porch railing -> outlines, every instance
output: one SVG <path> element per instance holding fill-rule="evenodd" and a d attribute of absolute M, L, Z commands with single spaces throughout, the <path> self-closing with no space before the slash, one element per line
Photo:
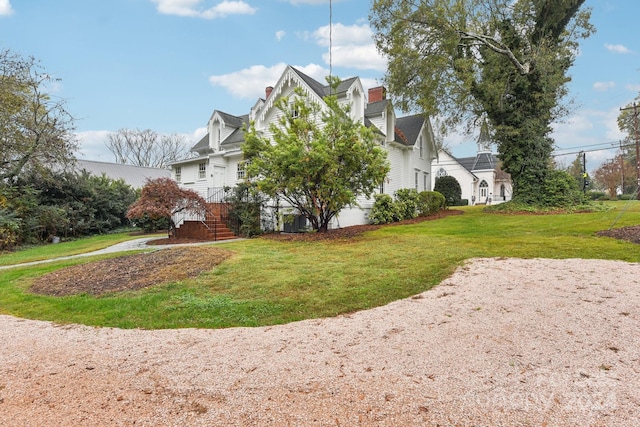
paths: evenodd
<path fill-rule="evenodd" d="M 227 199 L 234 192 L 234 188 L 226 186 L 224 187 L 213 187 L 207 189 L 207 203 L 216 204 L 216 209 L 220 211 L 218 212 L 221 222 L 223 223 L 229 228 L 237 232 L 237 224 L 232 223 L 229 215 L 230 205 Z"/>

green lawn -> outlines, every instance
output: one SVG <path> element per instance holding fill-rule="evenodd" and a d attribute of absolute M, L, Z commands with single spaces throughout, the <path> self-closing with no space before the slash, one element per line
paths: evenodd
<path fill-rule="evenodd" d="M 610 238 L 596 236 L 595 231 L 640 224 L 640 202 L 611 202 L 612 210 L 583 214 L 549 215 L 500 215 L 483 213 L 481 207 L 466 207 L 462 215 L 410 225 L 384 227 L 350 242 L 289 242 L 255 239 L 217 244 L 234 252 L 234 256 L 216 268 L 192 280 L 170 283 L 139 291 L 99 297 L 83 295 L 68 297 L 46 297 L 29 294 L 28 287 L 33 278 L 71 264 L 88 263 L 96 258 L 84 258 L 0 271 L 0 313 L 29 318 L 127 328 L 164 328 L 195 327 L 212 328 L 268 325 L 351 312 L 382 305 L 429 289 L 443 280 L 467 259 L 477 257 L 498 257 L 595 258 L 640 262 L 640 246 Z M 58 244 L 55 255 L 65 254 L 63 244 Z M 15 263 L 1 255 L 0 264 Z"/>
<path fill-rule="evenodd" d="M 56 257 L 68 256 L 90 252 L 102 249 L 118 243 L 142 237 L 149 237 L 153 236 L 162 237 L 166 237 L 166 232 L 161 234 L 135 235 L 129 232 L 124 232 L 113 234 L 105 234 L 82 239 L 72 240 L 56 244 L 51 244 L 31 247 L 13 252 L 4 253 L 0 253 L 0 266 L 11 265 L 36 261 L 44 260 Z"/>

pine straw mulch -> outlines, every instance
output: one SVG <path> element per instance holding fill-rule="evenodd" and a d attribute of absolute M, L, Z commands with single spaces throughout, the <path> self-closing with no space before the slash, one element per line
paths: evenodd
<path fill-rule="evenodd" d="M 63 296 L 81 294 L 97 296 L 118 292 L 136 290 L 155 285 L 195 277 L 204 271 L 208 271 L 231 256 L 233 252 L 211 246 L 189 246 L 157 250 L 152 252 L 127 255 L 64 268 L 40 277 L 32 285 L 30 289 L 33 293 L 55 296 Z M 457 210 L 446 210 L 428 217 L 422 217 L 387 225 L 360 225 L 331 230 L 326 233 L 271 233 L 260 237 L 266 239 L 288 241 L 351 241 L 364 232 L 384 227 L 427 221 L 464 213 Z M 640 244 L 640 225 L 597 232 L 597 234 Z M 154 240 L 148 244 L 175 244 L 205 242 L 201 240 L 168 238 Z"/>

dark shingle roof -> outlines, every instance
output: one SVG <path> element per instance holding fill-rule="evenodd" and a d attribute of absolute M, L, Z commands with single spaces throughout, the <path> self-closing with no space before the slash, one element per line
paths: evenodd
<path fill-rule="evenodd" d="M 385 99 L 383 100 L 367 104 L 365 108 L 365 117 L 370 116 L 368 117 L 380 115 L 386 108 L 390 104 L 390 100 Z"/>
<path fill-rule="evenodd" d="M 202 139 L 191 148 L 191 151 L 199 152 L 208 151 L 209 149 L 209 134 L 207 133 Z"/>
<path fill-rule="evenodd" d="M 222 118 L 225 123 L 226 126 L 231 127 L 238 128 L 242 127 L 243 121 L 244 123 L 243 117 L 248 117 L 248 115 L 246 116 L 236 116 L 217 110 L 216 111 Z"/>
<path fill-rule="evenodd" d="M 327 96 L 331 95 L 331 85 L 321 83 L 309 76 L 305 74 L 293 67 L 290 67 L 319 97 L 323 98 Z M 339 85 L 336 89 L 336 94 L 340 94 L 346 92 L 349 87 L 357 80 L 357 77 L 352 77 L 340 81 Z"/>
<path fill-rule="evenodd" d="M 317 81 L 311 77 L 305 74 L 293 67 L 291 68 L 321 99 L 325 96 L 325 86 Z"/>
<path fill-rule="evenodd" d="M 236 144 L 244 142 L 244 137 L 243 124 L 246 124 L 248 128 L 250 122 L 249 115 L 244 115 L 239 117 L 233 116 L 240 121 L 236 123 L 236 128 L 234 132 L 230 135 L 223 141 L 222 141 L 221 145 L 229 145 Z"/>
<path fill-rule="evenodd" d="M 420 114 L 398 118 L 396 120 L 396 141 L 408 146 L 414 146 L 425 121 L 425 115 Z"/>
<path fill-rule="evenodd" d="M 482 170 L 487 170 L 494 169 L 498 168 L 499 161 L 497 155 L 484 152 L 482 152 L 473 157 L 457 158 L 456 160 L 466 169 L 470 172 Z"/>

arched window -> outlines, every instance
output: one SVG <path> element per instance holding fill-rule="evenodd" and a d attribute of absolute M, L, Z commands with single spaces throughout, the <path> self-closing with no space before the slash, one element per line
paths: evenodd
<path fill-rule="evenodd" d="M 484 180 L 482 180 L 479 185 L 479 194 L 480 198 L 484 198 L 488 197 L 488 183 Z"/>
<path fill-rule="evenodd" d="M 503 184 L 501 184 L 500 189 L 500 195 L 502 199 L 502 200 L 506 200 L 506 194 L 505 185 Z"/>
<path fill-rule="evenodd" d="M 437 179 L 438 178 L 443 177 L 448 175 L 445 169 L 441 167 L 442 168 L 439 168 L 436 174 Z"/>

